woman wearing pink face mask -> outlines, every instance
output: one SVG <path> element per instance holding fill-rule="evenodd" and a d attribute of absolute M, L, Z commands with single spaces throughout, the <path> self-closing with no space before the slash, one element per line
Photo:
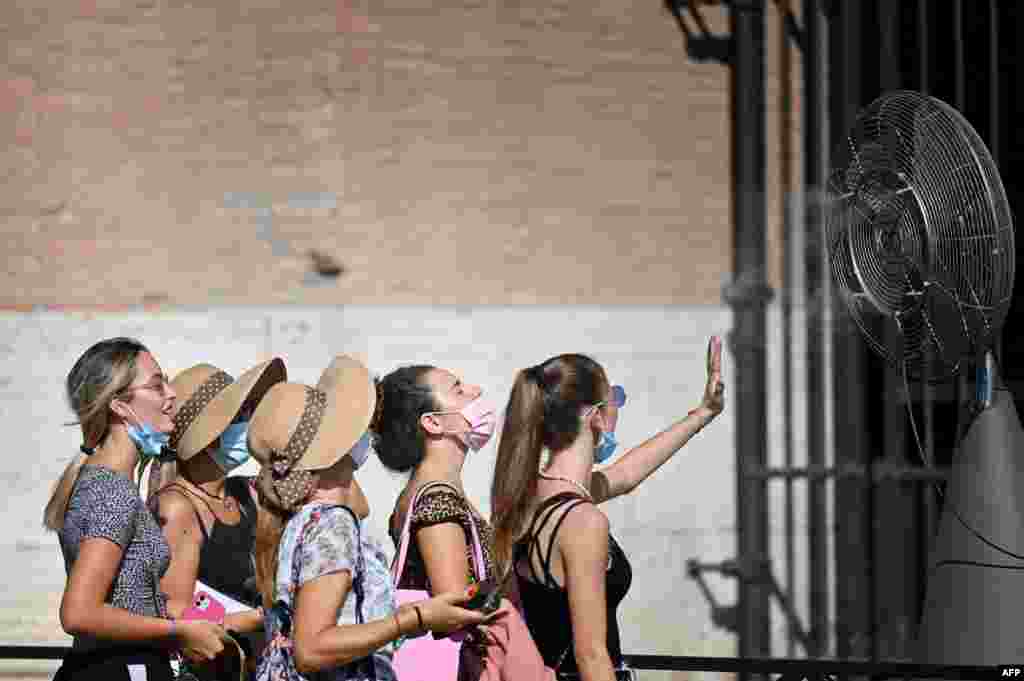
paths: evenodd
<path fill-rule="evenodd" d="M 466 457 L 484 447 L 495 430 L 496 410 L 479 386 L 467 384 L 447 370 L 424 365 L 401 368 L 377 381 L 377 410 L 371 425 L 376 453 L 386 468 L 400 472 L 411 471 L 410 479 L 399 497 L 390 520 L 390 533 L 400 553 L 403 535 L 408 542 L 404 562 L 399 555 L 395 566 L 399 589 L 427 590 L 432 596 L 485 580 L 500 583 L 501 591 L 516 602 L 515 583 L 496 572 L 492 529 L 472 502 L 465 498 L 461 474 Z M 495 621 L 469 631 L 458 657 L 458 681 L 555 681 L 551 668 L 547 668 L 523 618 L 507 598 L 495 604 L 501 612 Z M 418 679 L 448 679 L 451 672 L 444 661 L 435 658 L 430 669 L 417 669 L 411 674 Z"/>
<path fill-rule="evenodd" d="M 397 546 L 407 515 L 411 513 L 410 526 L 411 541 L 400 588 L 425 589 L 434 594 L 463 589 L 480 578 L 472 568 L 472 539 L 474 526 L 480 541 L 487 574 L 493 575 L 494 566 L 491 528 L 475 506 L 465 497 L 461 474 L 466 457 L 486 445 L 494 429 L 496 418 L 494 406 L 483 397 L 480 386 L 466 384 L 448 370 L 419 365 L 399 368 L 377 381 L 377 413 L 371 426 L 376 453 L 386 469 L 412 473 L 397 501 L 388 527 Z M 414 508 L 408 508 L 422 487 Z"/>

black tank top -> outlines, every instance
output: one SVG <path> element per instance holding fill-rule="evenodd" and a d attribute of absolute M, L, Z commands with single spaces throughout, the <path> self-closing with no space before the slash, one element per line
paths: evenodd
<path fill-rule="evenodd" d="M 561 493 L 546 499 L 536 511 L 528 533 L 513 547 L 518 585 L 529 630 L 540 651 L 546 665 L 561 673 L 578 673 L 573 646 L 570 606 L 566 589 L 557 583 L 550 572 L 550 563 L 557 533 L 566 516 L 578 505 L 591 502 L 574 493 Z M 606 573 L 607 621 L 607 647 L 613 666 L 618 667 L 623 663 L 617 615 L 617 608 L 630 588 L 632 572 L 628 559 L 614 538 L 609 535 L 609 561 Z M 556 511 L 564 506 L 568 506 L 558 519 L 550 535 L 546 552 L 542 554 L 544 575 L 538 576 L 534 568 L 533 550 L 541 551 L 540 534 Z M 518 567 L 525 560 L 533 579 L 527 578 L 520 574 Z"/>
<path fill-rule="evenodd" d="M 240 510 L 240 520 L 235 526 L 222 523 L 206 500 L 177 484 L 168 485 L 161 493 L 172 488 L 180 490 L 189 498 L 202 500 L 214 517 L 213 525 L 209 533 L 197 508 L 193 505 L 193 509 L 202 532 L 204 540 L 200 552 L 197 580 L 245 604 L 256 608 L 261 601 L 256 583 L 253 556 L 257 509 L 248 487 L 247 479 L 236 476 L 225 479 L 225 494 L 234 498 Z"/>

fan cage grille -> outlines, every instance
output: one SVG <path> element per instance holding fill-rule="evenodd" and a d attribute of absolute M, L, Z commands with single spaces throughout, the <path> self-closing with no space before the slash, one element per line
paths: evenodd
<path fill-rule="evenodd" d="M 1005 191 L 991 154 L 973 127 L 958 111 L 939 100 L 913 91 L 897 91 L 878 98 L 860 113 L 845 143 L 836 152 L 829 184 L 825 227 L 829 260 L 839 292 L 870 346 L 890 363 L 916 379 L 942 381 L 958 371 L 963 360 L 991 346 L 1005 319 L 1013 289 L 1015 260 L 1013 220 Z"/>

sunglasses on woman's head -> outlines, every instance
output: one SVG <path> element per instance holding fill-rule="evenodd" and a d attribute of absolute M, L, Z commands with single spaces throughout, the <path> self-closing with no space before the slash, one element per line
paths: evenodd
<path fill-rule="evenodd" d="M 613 405 L 617 408 L 621 408 L 626 403 L 626 394 L 624 388 L 620 385 L 613 385 L 610 390 L 609 397 L 608 399 L 597 403 L 590 409 L 595 409 L 604 405 Z"/>

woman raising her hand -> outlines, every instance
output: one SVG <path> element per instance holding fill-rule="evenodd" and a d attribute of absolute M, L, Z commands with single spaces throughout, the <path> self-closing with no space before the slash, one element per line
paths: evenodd
<path fill-rule="evenodd" d="M 610 533 L 608 519 L 596 505 L 635 489 L 724 409 L 720 338 L 711 338 L 707 358 L 708 379 L 701 403 L 684 417 L 623 455 L 617 462 L 597 472 L 592 467 L 611 458 L 617 444 L 614 435 L 620 409 L 626 401 L 623 388 L 610 385 L 603 368 L 591 358 L 577 354 L 559 355 L 520 372 L 512 389 L 499 448 L 492 490 L 492 522 L 495 534 L 495 553 L 500 566 L 511 564 L 516 574 L 527 623 L 547 666 L 554 668 L 559 678 L 607 681 L 630 674 L 623 664 L 616 610 L 629 589 L 632 573 L 627 557 Z"/>

